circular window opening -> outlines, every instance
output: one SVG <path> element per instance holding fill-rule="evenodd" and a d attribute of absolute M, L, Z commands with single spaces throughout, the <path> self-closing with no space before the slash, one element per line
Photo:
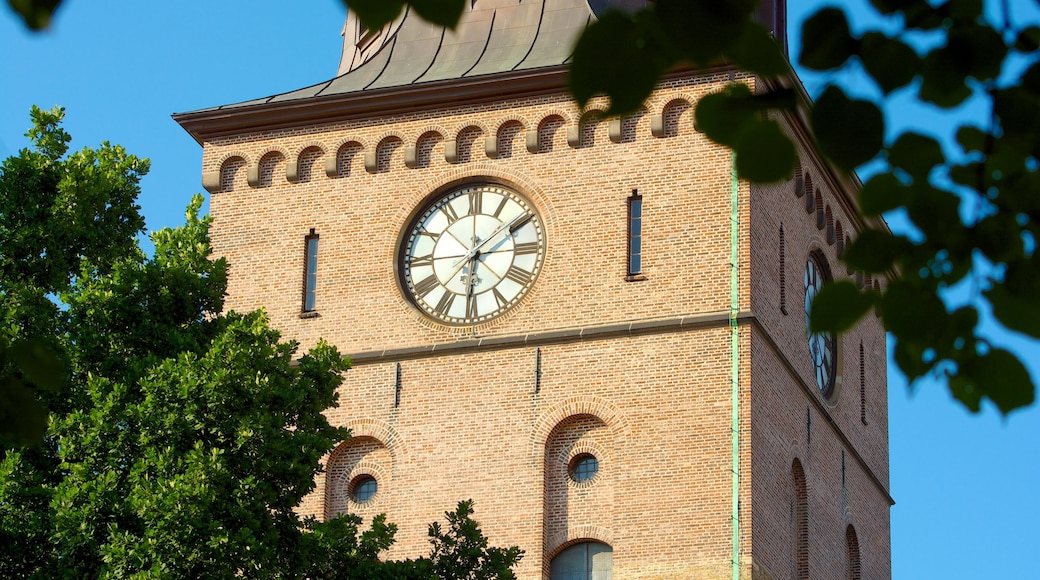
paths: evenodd
<path fill-rule="evenodd" d="M 593 478 L 598 471 L 598 461 L 596 457 L 587 453 L 577 454 L 570 462 L 569 467 L 569 473 L 570 477 L 574 482 L 579 483 L 587 482 Z"/>
<path fill-rule="evenodd" d="M 378 487 L 376 479 L 370 475 L 362 475 L 355 478 L 351 485 L 349 494 L 351 499 L 356 503 L 361 504 L 367 502 L 376 494 Z"/>

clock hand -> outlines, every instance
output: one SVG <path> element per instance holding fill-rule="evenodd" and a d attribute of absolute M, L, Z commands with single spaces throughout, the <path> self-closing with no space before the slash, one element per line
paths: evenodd
<path fill-rule="evenodd" d="M 500 234 L 508 229 L 511 231 L 512 226 L 524 217 L 520 224 L 525 223 L 532 217 L 532 214 L 522 214 L 517 215 L 509 221 L 502 224 L 493 232 L 473 248 L 472 248 L 459 261 L 452 265 L 452 272 L 450 277 L 454 276 L 468 260 L 479 254 L 481 248 L 488 243 L 493 240 Z"/>

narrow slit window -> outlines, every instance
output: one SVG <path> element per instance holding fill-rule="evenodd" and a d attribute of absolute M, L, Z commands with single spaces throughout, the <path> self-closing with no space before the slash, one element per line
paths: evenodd
<path fill-rule="evenodd" d="M 303 312 L 311 312 L 315 311 L 316 301 L 316 289 L 318 258 L 318 243 L 319 237 L 312 228 L 307 236 L 305 236 L 305 270 L 304 285 Z"/>
<path fill-rule="evenodd" d="M 780 310 L 784 315 L 788 314 L 786 302 L 786 280 L 785 257 L 785 232 L 782 224 L 779 230 L 779 276 L 780 280 L 779 293 Z"/>
<path fill-rule="evenodd" d="M 632 195 L 628 199 L 628 277 L 632 279 L 640 275 L 642 271 L 641 253 L 642 223 L 642 196 L 638 194 L 637 190 L 633 188 Z"/>

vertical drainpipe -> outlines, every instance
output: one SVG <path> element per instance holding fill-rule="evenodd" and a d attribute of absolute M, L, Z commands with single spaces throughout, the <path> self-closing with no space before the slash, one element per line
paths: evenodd
<path fill-rule="evenodd" d="M 732 463 L 732 579 L 739 580 L 740 576 L 740 470 L 739 375 L 739 331 L 738 324 L 739 302 L 739 223 L 738 202 L 739 182 L 737 174 L 735 153 L 731 153 L 731 160 L 731 273 L 730 311 L 729 322 L 731 341 L 731 411 Z"/>

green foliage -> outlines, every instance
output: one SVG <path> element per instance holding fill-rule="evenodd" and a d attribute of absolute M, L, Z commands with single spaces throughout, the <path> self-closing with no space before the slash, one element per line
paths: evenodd
<path fill-rule="evenodd" d="M 7 0 L 11 9 L 20 16 L 28 27 L 33 30 L 42 30 L 47 28 L 55 10 L 60 6 L 62 0 Z"/>
<path fill-rule="evenodd" d="M 445 512 L 449 527 L 445 532 L 436 521 L 429 526 L 429 534 L 432 547 L 431 559 L 436 577 L 442 580 L 513 580 L 515 576 L 510 569 L 523 557 L 523 551 L 517 547 L 503 548 L 488 547 L 488 540 L 480 530 L 477 522 L 471 519 L 473 512 L 472 501 L 462 501 L 454 512 Z"/>
<path fill-rule="evenodd" d="M 881 169 L 863 188 L 860 207 L 869 216 L 902 209 L 917 231 L 903 236 L 870 227 L 860 232 L 842 258 L 860 272 L 902 276 L 878 293 L 846 283 L 828 285 L 815 300 L 813 328 L 834 332 L 846 330 L 873 306 L 895 339 L 895 361 L 911 381 L 927 374 L 946 378 L 953 394 L 973 411 L 987 398 L 1004 413 L 1033 402 L 1036 389 L 1020 360 L 992 345 L 980 332 L 976 304 L 988 302 L 996 319 L 1008 329 L 1040 339 L 1040 254 L 1036 251 L 1040 235 L 1040 114 L 1040 27 L 1015 28 L 1009 14 L 1001 14 L 997 26 L 986 19 L 983 0 L 873 0 L 874 9 L 886 16 L 885 29 L 853 34 L 843 9 L 827 7 L 810 17 L 803 25 L 801 65 L 827 73 L 859 65 L 875 83 L 881 98 L 854 98 L 832 85 L 818 97 L 810 117 L 818 149 L 839 168 L 850 172 L 869 161 Z M 773 66 L 779 51 L 757 40 L 752 3 L 742 1 L 662 0 L 635 14 L 607 14 L 587 30 L 578 43 L 571 72 L 571 90 L 580 106 L 599 93 L 611 98 L 611 114 L 623 114 L 639 106 L 648 97 L 660 73 L 680 63 L 703 66 L 725 61 L 763 77 L 783 75 L 788 69 Z M 756 183 L 788 178 L 795 163 L 792 147 L 765 113 L 794 107 L 793 97 L 755 93 L 739 82 L 701 99 L 696 108 L 697 125 L 711 140 L 735 150 L 738 175 Z M 896 94 L 914 94 L 919 102 L 943 108 L 956 107 L 972 96 L 981 96 L 992 108 L 988 126 L 960 126 L 956 139 L 963 149 L 949 155 L 930 137 L 909 132 L 887 139 L 881 102 Z M 958 305 L 948 290 L 957 286 L 974 288 L 965 305 Z M 1027 66 L 1020 80 L 1006 74 L 1013 61 Z M 1008 4 L 996 2 L 999 14 Z"/>
<path fill-rule="evenodd" d="M 459 546 L 428 560 L 383 563 L 377 556 L 392 543 L 395 528 L 379 516 L 360 534 L 358 518 L 347 517 L 320 524 L 301 521 L 293 510 L 313 488 L 320 460 L 349 433 L 328 423 L 323 411 L 335 406 L 347 360 L 324 341 L 300 357 L 295 343 L 283 343 L 262 312 L 222 314 L 227 265 L 210 257 L 209 218 L 199 218 L 202 196 L 194 196 L 182 227 L 153 232 L 154 255 L 148 258 L 136 243 L 144 228 L 135 201 L 147 163 L 107 144 L 66 156 L 69 137 L 60 127 L 61 111 L 33 111 L 32 148 L 3 162 L 0 189 L 0 379 L 4 435 L 0 455 L 0 577 L 323 578 L 428 578 L 445 557 L 473 567 L 457 577 L 508 578 L 520 552 L 489 547 L 463 503 L 444 542 Z"/>

